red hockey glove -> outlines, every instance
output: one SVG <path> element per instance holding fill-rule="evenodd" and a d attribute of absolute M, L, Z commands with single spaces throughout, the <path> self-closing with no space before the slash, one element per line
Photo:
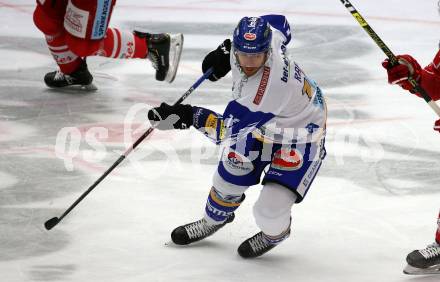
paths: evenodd
<path fill-rule="evenodd" d="M 382 66 L 387 70 L 388 76 L 388 82 L 391 84 L 397 84 L 406 90 L 411 90 L 413 86 L 409 83 L 408 78 L 410 76 L 419 81 L 420 77 L 421 67 L 417 61 L 413 57 L 409 55 L 398 55 L 397 58 L 400 64 L 393 66 L 391 66 L 388 59 L 387 59 L 382 62 Z"/>
<path fill-rule="evenodd" d="M 440 119 L 436 121 L 434 126 L 434 130 L 439 131 L 440 134 Z"/>

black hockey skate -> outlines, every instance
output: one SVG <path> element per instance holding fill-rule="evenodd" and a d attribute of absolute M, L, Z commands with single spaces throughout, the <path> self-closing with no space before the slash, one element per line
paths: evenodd
<path fill-rule="evenodd" d="M 204 218 L 200 220 L 178 227 L 172 231 L 171 236 L 173 242 L 178 245 L 186 245 L 203 239 L 213 234 L 223 227 L 227 224 L 233 221 L 235 216 L 233 212 L 228 219 L 222 224 L 214 225 L 209 225 Z"/>
<path fill-rule="evenodd" d="M 276 244 L 271 243 L 262 232 L 259 232 L 252 237 L 246 240 L 239 246 L 238 251 L 239 255 L 244 258 L 254 258 L 262 255 L 270 250 L 276 246 Z"/>
<path fill-rule="evenodd" d="M 147 39 L 148 57 L 152 63 L 153 67 L 157 70 L 155 76 L 158 81 L 166 81 L 170 83 L 174 80 L 180 60 L 183 44 L 183 35 L 181 34 L 171 35 L 166 33 L 156 34 L 145 33 L 137 31 L 133 31 L 139 37 Z"/>
<path fill-rule="evenodd" d="M 428 245 L 425 249 L 419 250 L 415 250 L 409 254 L 406 259 L 408 264 L 405 268 L 403 272 L 406 274 L 440 274 L 440 245 L 436 243 L 432 243 L 434 244 Z"/>
<path fill-rule="evenodd" d="M 87 90 L 96 90 L 97 88 L 93 85 L 92 80 L 93 82 L 93 77 L 89 71 L 87 65 L 85 61 L 83 61 L 77 70 L 70 74 L 64 74 L 59 70 L 52 72 L 47 73 L 44 78 L 46 85 L 51 88 L 62 88 L 70 86 L 78 86 Z"/>

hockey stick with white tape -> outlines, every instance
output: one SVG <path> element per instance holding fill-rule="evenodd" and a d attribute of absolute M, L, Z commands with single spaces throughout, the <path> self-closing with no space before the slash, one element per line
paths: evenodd
<path fill-rule="evenodd" d="M 370 26 L 362 16 L 351 3 L 349 0 L 340 0 L 342 3 L 357 21 L 361 26 L 369 35 L 386 55 L 389 59 L 390 65 L 395 65 L 399 64 L 397 57 L 394 54 L 386 45 L 373 29 Z M 432 99 L 428 94 L 419 84 L 413 77 L 409 77 L 408 80 L 413 87 L 412 92 L 416 93 L 420 93 L 422 97 L 440 118 L 440 107 Z"/>
<path fill-rule="evenodd" d="M 134 142 L 134 144 L 127 149 L 110 168 L 105 171 L 103 175 L 87 189 L 60 217 L 54 217 L 46 221 L 44 225 L 47 230 L 51 230 L 55 226 L 68 214 L 94 189 L 98 184 L 132 152 L 141 142 L 153 132 L 154 127 L 150 127 L 145 133 Z M 206 79 L 212 74 L 213 70 L 214 69 L 210 68 L 174 103 L 174 105 L 180 104 L 184 100 Z"/>

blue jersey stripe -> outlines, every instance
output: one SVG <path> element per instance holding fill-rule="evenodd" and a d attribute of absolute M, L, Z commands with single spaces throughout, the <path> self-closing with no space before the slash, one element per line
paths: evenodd
<path fill-rule="evenodd" d="M 97 0 L 97 7 L 92 32 L 91 39 L 96 40 L 103 39 L 106 33 L 107 27 L 110 17 L 110 12 L 111 8 L 112 0 Z"/>

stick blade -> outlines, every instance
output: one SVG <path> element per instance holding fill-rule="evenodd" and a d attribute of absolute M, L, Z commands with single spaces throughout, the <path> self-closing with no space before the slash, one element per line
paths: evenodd
<path fill-rule="evenodd" d="M 55 217 L 54 217 L 50 219 L 45 222 L 44 225 L 47 230 L 51 230 L 54 226 L 58 224 L 59 220 L 59 218 Z"/>

